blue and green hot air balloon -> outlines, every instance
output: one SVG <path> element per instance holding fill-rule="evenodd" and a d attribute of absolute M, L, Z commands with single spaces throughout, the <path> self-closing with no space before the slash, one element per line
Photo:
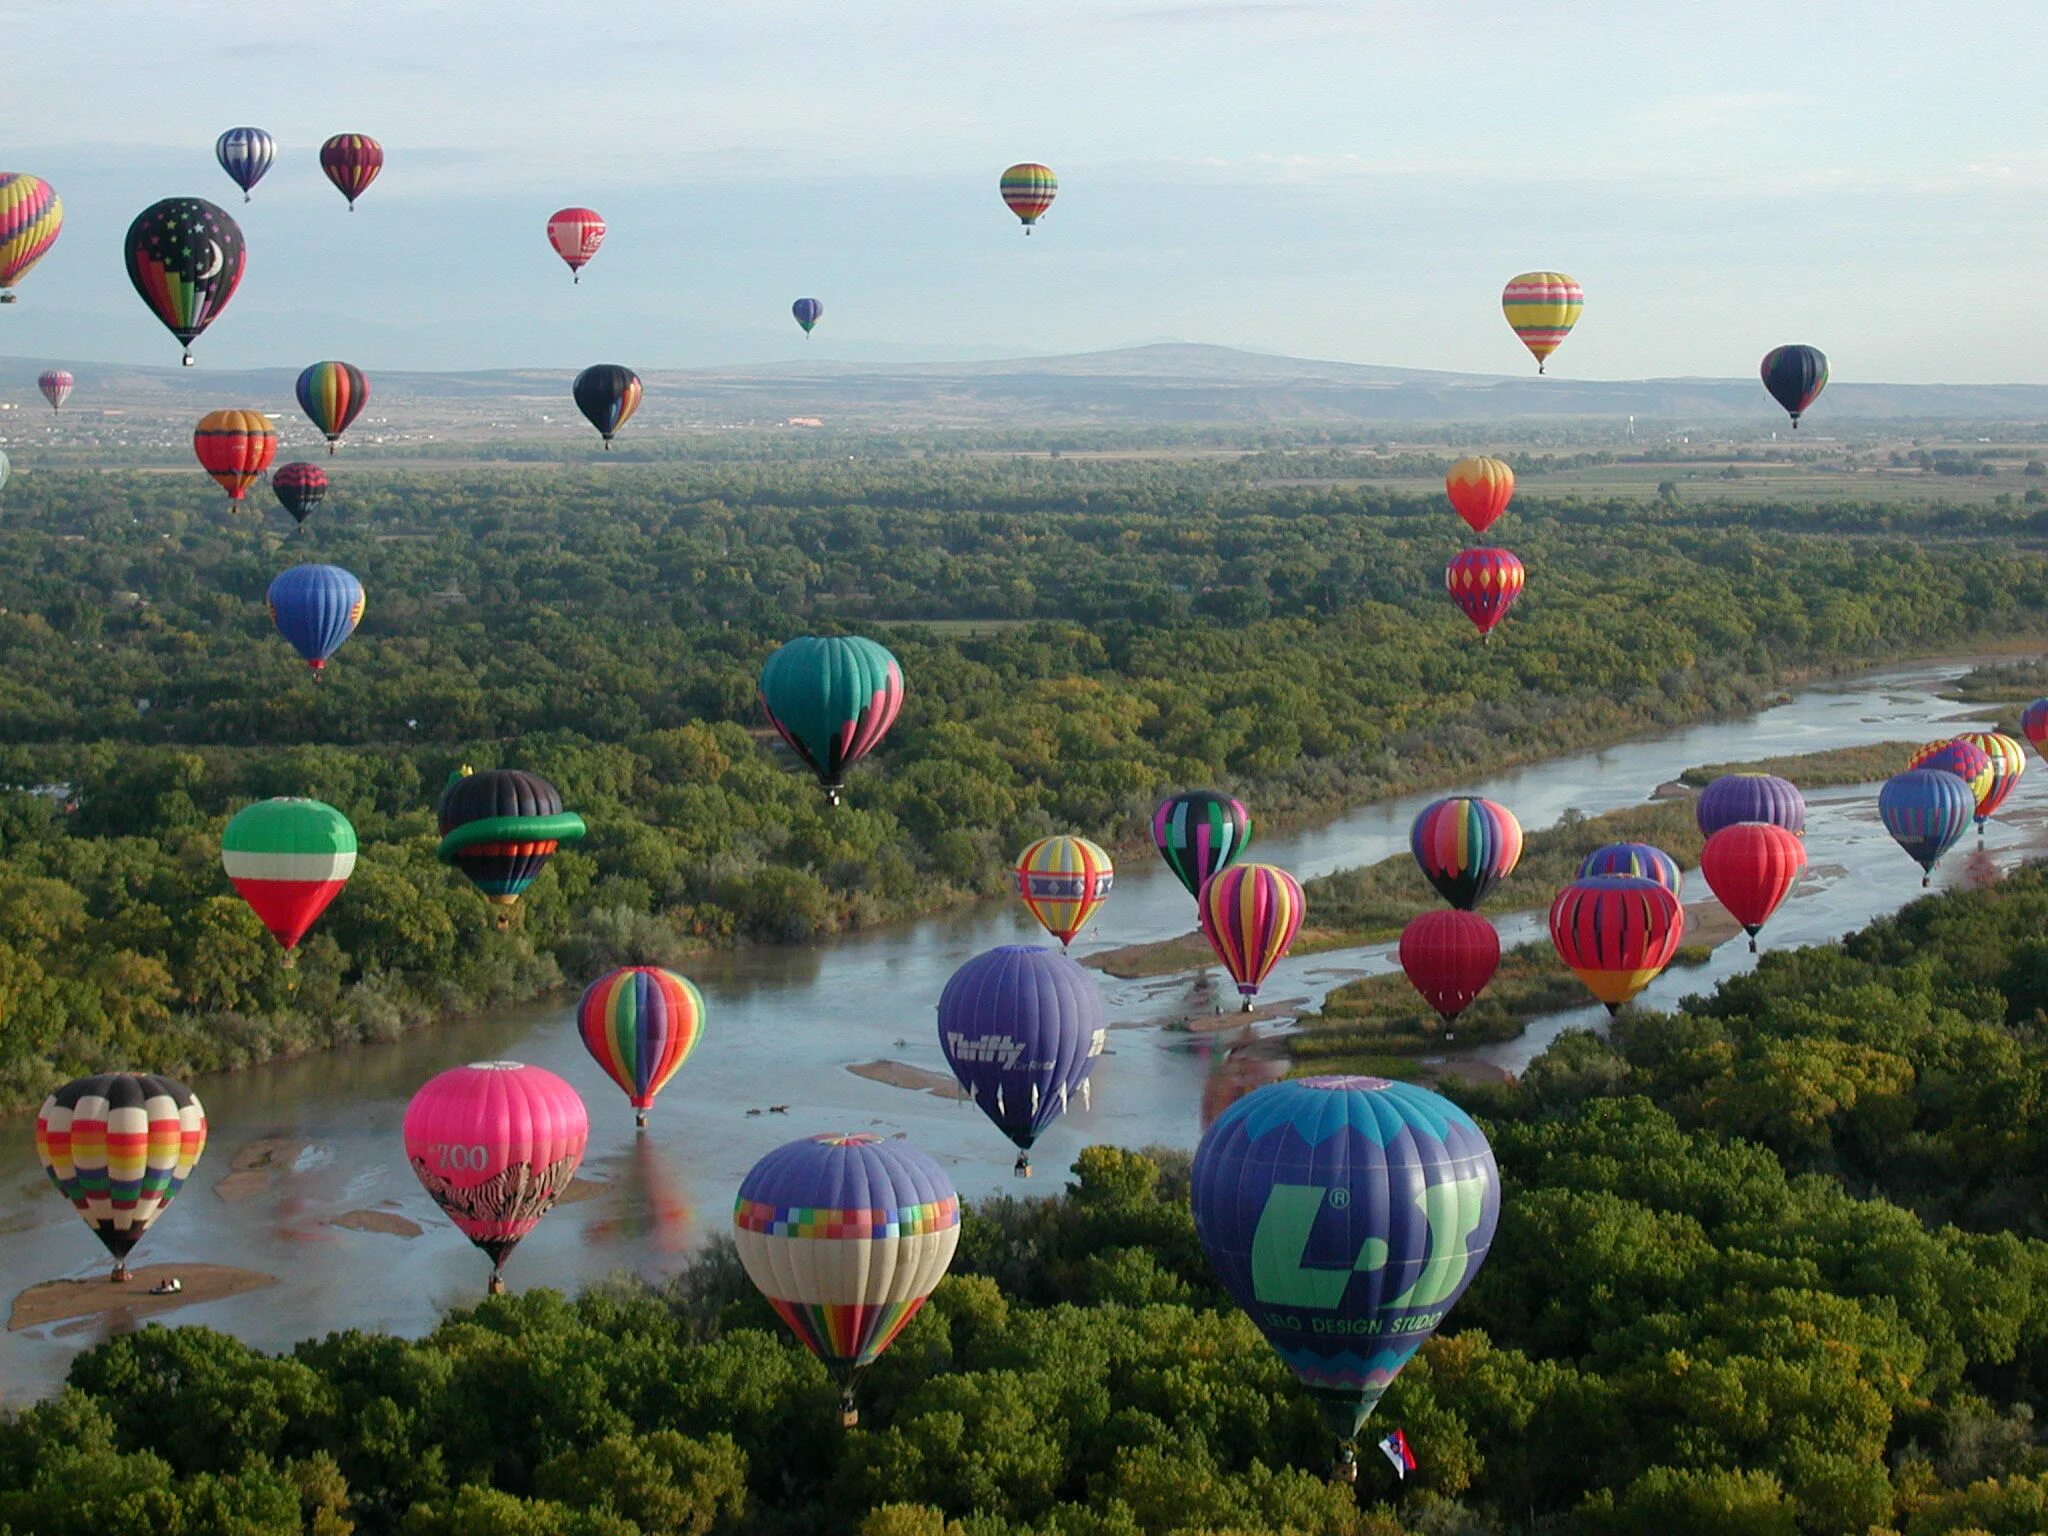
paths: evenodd
<path fill-rule="evenodd" d="M 1491 1148 L 1473 1119 L 1447 1099 L 1414 1085 L 1361 1075 L 1290 1080 L 1260 1088 L 1222 1113 L 1203 1137 L 1192 1165 L 1192 1205 L 1198 1236 L 1220 1281 L 1307 1388 L 1337 1440 L 1337 1473 L 1349 1482 L 1356 1479 L 1355 1439 L 1394 1378 L 1467 1289 L 1488 1252 L 1499 1219 L 1500 1181 Z"/>
<path fill-rule="evenodd" d="M 822 302 L 814 298 L 806 297 L 796 300 L 792 306 L 793 316 L 808 337 L 824 313 Z"/>
<path fill-rule="evenodd" d="M 760 701 L 770 724 L 818 778 L 831 804 L 838 805 L 848 769 L 877 745 L 902 708 L 905 687 L 898 660 L 881 644 L 859 637 L 801 637 L 782 646 L 764 663 L 759 686 Z"/>
<path fill-rule="evenodd" d="M 1923 869 L 1923 888 L 1931 884 L 1931 871 L 1945 852 L 1964 836 L 1976 814 L 1976 799 L 1970 785 L 1955 773 L 1938 769 L 1919 768 L 1896 774 L 1881 787 L 1879 802 L 1880 817 L 1888 833 Z"/>

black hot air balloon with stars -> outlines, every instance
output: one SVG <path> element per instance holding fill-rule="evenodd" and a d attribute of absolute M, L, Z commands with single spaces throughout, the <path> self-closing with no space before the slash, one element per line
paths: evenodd
<path fill-rule="evenodd" d="M 155 315 L 185 347 L 184 366 L 193 366 L 189 347 L 221 313 L 239 285 L 247 261 L 243 234 L 234 219 L 214 203 L 200 198 L 178 197 L 161 200 L 143 211 L 129 227 L 124 248 L 127 270 L 135 289 Z"/>

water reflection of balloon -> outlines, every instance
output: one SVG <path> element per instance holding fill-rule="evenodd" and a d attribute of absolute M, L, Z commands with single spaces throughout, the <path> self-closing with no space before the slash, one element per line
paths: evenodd
<path fill-rule="evenodd" d="M 658 1253 L 682 1255 L 695 1251 L 695 1212 L 685 1183 L 676 1177 L 667 1157 L 652 1137 L 635 1137 L 624 1176 L 612 1183 L 612 1197 L 605 1203 L 610 1214 L 584 1223 L 580 1235 L 587 1244 L 633 1246 L 650 1244 Z"/>
<path fill-rule="evenodd" d="M 1200 1108 L 1200 1123 L 1205 1132 L 1225 1110 L 1256 1089 L 1285 1078 L 1290 1067 L 1287 1058 L 1257 1053 L 1256 1043 L 1216 1050 L 1210 1042 L 1197 1047 L 1198 1054 L 1212 1063 L 1204 1079 Z"/>

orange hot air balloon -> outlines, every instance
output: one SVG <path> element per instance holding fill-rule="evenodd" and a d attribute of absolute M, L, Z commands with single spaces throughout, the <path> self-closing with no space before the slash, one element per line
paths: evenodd
<path fill-rule="evenodd" d="M 1483 534 L 1506 511 L 1514 491 L 1514 475 L 1509 465 L 1498 459 L 1487 457 L 1465 457 L 1453 464 L 1446 477 L 1446 491 L 1454 509 L 1476 534 Z"/>
<path fill-rule="evenodd" d="M 266 415 L 256 411 L 227 408 L 209 413 L 198 424 L 194 434 L 194 451 L 200 463 L 233 501 L 242 501 L 249 486 L 256 482 L 275 459 L 279 440 Z"/>

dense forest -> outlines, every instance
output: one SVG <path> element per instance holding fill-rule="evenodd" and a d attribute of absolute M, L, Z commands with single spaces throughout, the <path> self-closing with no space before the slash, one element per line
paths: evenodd
<path fill-rule="evenodd" d="M 1329 1446 L 1305 1395 L 1209 1276 L 1188 1214 L 1186 1156 L 1089 1148 L 1061 1199 L 986 1201 L 969 1213 L 953 1274 L 866 1380 L 861 1428 L 837 1429 L 834 1387 L 747 1285 L 729 1246 L 716 1245 L 662 1288 L 614 1283 L 572 1301 L 546 1291 L 486 1302 L 417 1341 L 343 1332 L 269 1358 L 211 1330 L 146 1328 L 81 1355 L 64 1394 L 0 1424 L 0 1531 L 67 1536 L 130 1528 L 181 1536 L 645 1536 L 854 1532 L 864 1536 L 1175 1536 L 1235 1532 L 1312 1536 L 1966 1536 L 2031 1536 L 2048 1527 L 2048 1468 L 2030 1408 L 2048 1385 L 2048 877 L 2033 869 L 1986 890 L 1928 898 L 1838 945 L 1778 954 L 1673 1015 L 1635 1014 L 1608 1039 L 1566 1035 L 1517 1084 L 1461 1091 L 1494 1142 L 1503 1178 L 1502 1220 L 1488 1264 L 1441 1334 L 1394 1383 L 1374 1422 L 1403 1428 L 1421 1464 L 1404 1485 L 1374 1458 L 1355 1493 L 1321 1477 Z"/>
<path fill-rule="evenodd" d="M 1030 838 L 1072 829 L 1139 851 L 1148 809 L 1168 789 L 1210 783 L 1243 795 L 1270 828 L 1370 797 L 1754 704 L 1795 673 L 2039 631 L 2048 617 L 2048 558 L 2011 540 L 2008 514 L 1890 508 L 1880 515 L 1909 536 L 1847 536 L 1851 514 L 1756 507 L 1708 526 L 1639 502 L 1532 502 L 1495 531 L 1528 562 L 1531 585 L 1510 622 L 1483 647 L 1442 594 L 1442 567 L 1465 533 L 1438 499 L 1360 488 L 1262 486 L 1238 464 L 884 457 L 352 472 L 301 531 L 273 507 L 231 508 L 199 474 L 49 469 L 16 477 L 0 510 L 0 848 L 0 1102 L 34 1101 L 52 1081 L 113 1061 L 192 1071 L 398 1032 L 448 1011 L 530 996 L 617 960 L 678 961 L 706 944 L 793 940 L 991 894 Z M 905 714 L 835 812 L 759 723 L 754 680 L 768 651 L 796 633 L 854 629 L 892 647 L 910 683 Z M 463 763 L 545 773 L 592 828 L 530 892 L 523 929 L 494 933 L 473 890 L 434 862 L 431 805 L 447 774 Z M 354 820 L 365 852 L 291 974 L 217 868 L 219 829 L 240 803 L 278 793 L 322 797 Z M 288 563 L 345 564 L 369 590 L 364 624 L 317 682 L 271 629 L 262 595 Z"/>

